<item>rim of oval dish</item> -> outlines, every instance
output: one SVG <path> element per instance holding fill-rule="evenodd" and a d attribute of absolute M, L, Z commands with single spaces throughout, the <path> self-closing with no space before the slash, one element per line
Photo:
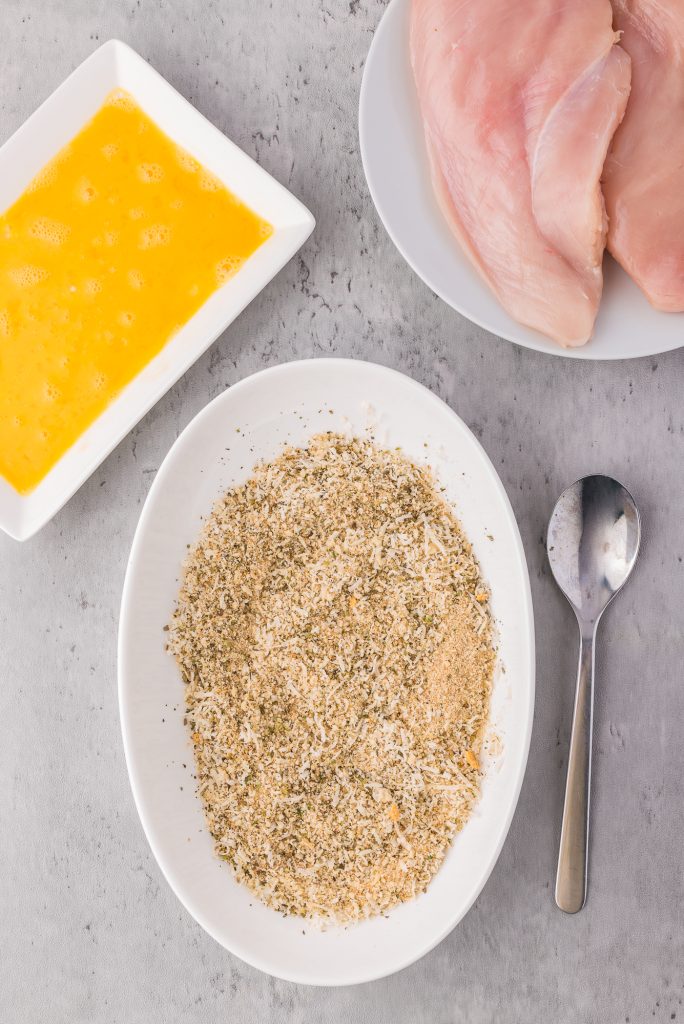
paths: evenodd
<path fill-rule="evenodd" d="M 516 517 L 505 489 L 489 457 L 476 437 L 454 410 L 428 388 L 399 371 L 371 362 L 340 358 L 321 358 L 292 361 L 261 370 L 235 383 L 207 404 L 185 427 L 166 454 L 153 481 L 138 521 L 126 569 L 120 611 L 117 657 L 118 665 L 118 696 L 123 743 L 129 779 L 139 817 L 147 840 L 162 873 L 177 898 L 194 920 L 220 945 L 254 968 L 285 981 L 315 986 L 334 986 L 366 983 L 394 974 L 419 960 L 439 944 L 464 918 L 483 889 L 500 855 L 518 804 L 528 760 L 535 705 L 535 650 L 534 621 L 529 572 Z M 156 513 L 155 505 L 173 471 L 179 446 L 224 404 L 237 394 L 279 377 L 285 386 L 287 377 L 313 367 L 332 371 L 350 365 L 402 379 L 433 404 L 436 410 L 447 414 L 458 431 L 464 431 L 474 445 L 482 469 L 494 487 L 514 539 L 513 551 L 522 582 L 523 619 L 528 629 L 522 642 L 528 677 L 521 680 L 524 726 L 520 736 L 520 758 L 510 797 L 498 825 L 498 831 L 476 885 L 465 902 L 443 927 L 417 949 L 412 949 L 387 967 L 359 970 L 340 978 L 331 966 L 325 974 L 311 975 L 304 963 L 301 970 L 284 970 L 267 955 L 255 955 L 235 936 L 228 937 L 215 926 L 188 893 L 179 876 L 180 872 L 164 842 L 158 840 L 156 827 L 132 749 L 134 728 L 131 690 L 122 666 L 130 628 L 129 613 L 133 590 L 140 583 L 136 578 L 148 531 L 153 526 Z M 369 922 L 361 921 L 351 927 L 362 927 Z"/>

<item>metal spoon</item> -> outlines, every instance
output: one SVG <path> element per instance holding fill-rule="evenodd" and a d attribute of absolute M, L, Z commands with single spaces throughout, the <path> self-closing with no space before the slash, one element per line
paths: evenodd
<path fill-rule="evenodd" d="M 576 913 L 584 906 L 587 890 L 588 845 L 594 680 L 594 643 L 598 621 L 606 607 L 628 579 L 638 554 L 641 530 L 639 513 L 632 497 L 624 487 L 609 477 L 597 475 L 582 478 L 562 493 L 551 516 L 547 540 L 548 557 L 556 581 L 577 615 L 581 639 L 578 677 L 571 736 L 555 895 L 557 906 L 566 913 Z"/>

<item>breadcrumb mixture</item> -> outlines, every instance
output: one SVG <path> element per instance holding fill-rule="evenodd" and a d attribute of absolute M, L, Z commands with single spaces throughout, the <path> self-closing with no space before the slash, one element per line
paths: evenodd
<path fill-rule="evenodd" d="M 288 450 L 218 501 L 186 563 L 177 608 L 170 626 L 169 644 L 186 682 L 186 717 L 194 747 L 199 792 L 217 852 L 261 899 L 280 912 L 343 922 L 375 915 L 424 891 L 445 856 L 454 835 L 465 823 L 479 792 L 479 741 L 487 714 L 495 656 L 486 589 L 471 548 L 451 508 L 439 494 L 429 470 L 415 466 L 399 451 L 380 450 L 372 442 L 329 433 L 312 438 L 305 448 Z"/>

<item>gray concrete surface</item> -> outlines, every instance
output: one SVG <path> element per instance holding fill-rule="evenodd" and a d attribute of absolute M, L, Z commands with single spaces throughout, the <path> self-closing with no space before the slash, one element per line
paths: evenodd
<path fill-rule="evenodd" d="M 683 917 L 684 759 L 682 463 L 684 353 L 612 365 L 572 362 L 520 350 L 472 326 L 436 299 L 403 262 L 384 233 L 367 193 L 357 146 L 356 111 L 363 61 L 384 4 L 375 0 L 221 0 L 3 0 L 0 136 L 4 139 L 96 44 L 115 35 L 133 44 L 192 102 L 312 208 L 318 228 L 301 253 L 119 447 L 49 526 L 25 546 L 0 537 L 0 1021 L 4 1024 L 127 1024 L 361 1022 L 373 1024 L 532 1024 L 684 1020 L 684 940 Z M 271 980 L 222 951 L 187 915 L 166 885 L 147 846 L 129 791 L 118 724 L 115 653 L 118 608 L 127 555 L 145 494 L 169 445 L 206 401 L 246 374 L 279 361 L 333 353 L 376 360 L 411 374 L 442 396 L 476 432 L 501 474 L 519 519 L 532 579 L 538 640 L 538 699 L 528 772 L 510 836 L 490 881 L 468 917 L 433 953 L 395 977 L 355 989 L 313 990 Z M 599 673 L 591 892 L 586 911 L 570 919 L 554 908 L 552 892 L 575 668 L 574 622 L 549 576 L 542 543 L 546 520 L 558 491 L 581 474 L 600 470 L 616 475 L 630 487 L 644 512 L 643 554 L 630 586 L 607 614 L 598 654 Z"/>

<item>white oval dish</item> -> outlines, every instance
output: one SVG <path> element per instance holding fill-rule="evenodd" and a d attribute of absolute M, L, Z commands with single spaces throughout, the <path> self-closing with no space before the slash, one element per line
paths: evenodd
<path fill-rule="evenodd" d="M 498 336 L 537 351 L 578 359 L 612 360 L 652 355 L 684 346 L 684 314 L 668 314 L 653 309 L 635 283 L 609 256 L 604 263 L 605 287 L 593 338 L 583 347 L 565 349 L 540 334 L 515 322 L 503 309 L 467 259 L 443 217 L 433 193 L 421 119 L 409 56 L 409 17 L 411 0 L 391 0 L 375 33 L 366 61 L 360 96 L 359 125 L 361 154 L 369 189 L 379 215 L 396 247 L 412 268 L 435 293 L 464 316 Z"/>
<path fill-rule="evenodd" d="M 374 364 L 336 359 L 320 359 L 285 364 L 256 374 L 231 387 L 202 410 L 177 440 L 160 468 L 143 509 L 130 556 L 123 593 L 119 637 L 119 700 L 125 751 L 133 793 L 149 843 L 167 880 L 188 911 L 220 944 L 255 967 L 289 981 L 322 985 L 354 984 L 378 978 L 403 968 L 430 950 L 460 921 L 480 892 L 499 855 L 516 806 L 527 759 L 534 704 L 534 640 L 529 578 L 516 521 L 502 484 L 480 444 L 458 416 L 434 394 L 404 375 Z M 501 742 L 501 752 L 486 768 L 481 800 L 425 895 L 382 916 L 347 928 L 318 929 L 300 918 L 283 918 L 234 881 L 228 866 L 215 857 L 193 781 L 193 751 L 183 720 L 184 693 L 179 671 L 165 648 L 165 631 L 174 607 L 182 562 L 215 500 L 229 487 L 245 480 L 258 460 L 273 458 L 286 443 L 305 443 L 316 431 L 333 430 L 362 434 L 371 427 L 377 443 L 401 447 L 415 462 L 432 464 L 472 543 L 492 592 L 492 609 L 497 623 L 500 655 L 492 702 L 492 729 Z"/>

